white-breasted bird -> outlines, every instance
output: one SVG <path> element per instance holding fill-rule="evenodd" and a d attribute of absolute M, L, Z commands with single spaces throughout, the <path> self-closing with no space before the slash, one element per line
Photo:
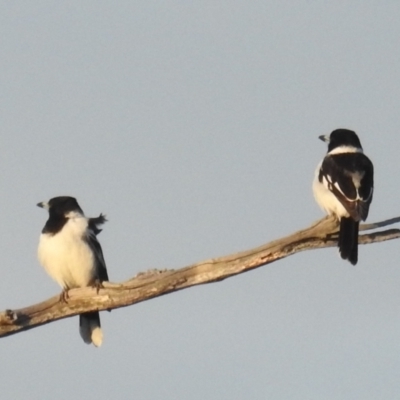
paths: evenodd
<path fill-rule="evenodd" d="M 328 143 L 328 152 L 317 168 L 313 184 L 314 197 L 322 209 L 329 215 L 334 215 L 340 222 L 338 245 L 340 254 L 342 258 L 347 260 L 354 265 L 358 262 L 358 243 L 359 223 L 367 218 L 373 195 L 373 176 L 374 170 L 372 162 L 364 153 L 358 136 L 354 131 L 345 129 L 336 129 L 328 136 L 320 136 L 319 138 Z"/>
<path fill-rule="evenodd" d="M 100 232 L 99 225 L 103 224 L 106 220 L 102 214 L 96 218 L 86 218 L 75 197 L 67 196 L 53 197 L 47 202 L 37 203 L 38 206 L 48 210 L 49 217 L 41 233 L 38 249 L 38 259 L 47 272 L 63 289 L 62 297 L 67 297 L 68 289 L 92 286 L 99 288 L 104 281 L 108 281 L 108 276 L 102 250 L 96 236 Z M 86 344 L 92 343 L 97 347 L 101 345 L 103 337 L 98 311 L 81 314 L 79 324 L 81 336 Z"/>

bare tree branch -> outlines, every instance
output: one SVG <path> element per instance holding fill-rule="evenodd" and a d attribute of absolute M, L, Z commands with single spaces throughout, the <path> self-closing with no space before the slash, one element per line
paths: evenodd
<path fill-rule="evenodd" d="M 84 312 L 108 310 L 127 306 L 197 285 L 220 281 L 230 277 L 265 265 L 302 251 L 337 246 L 338 222 L 332 218 L 328 217 L 318 221 L 308 228 L 250 250 L 218 258 L 211 259 L 176 270 L 154 270 L 143 273 L 121 284 L 104 283 L 104 288 L 97 293 L 95 289 L 91 288 L 73 289 L 69 291 L 68 303 L 61 302 L 58 295 L 38 304 L 17 310 L 7 310 L 0 313 L 0 337 L 4 337 L 64 318 L 74 316 Z M 400 238 L 400 229 L 389 229 L 360 235 L 359 244 L 369 244 Z M 376 223 L 361 225 L 360 231 L 370 230 L 387 226 L 400 221 L 399 217 Z"/>

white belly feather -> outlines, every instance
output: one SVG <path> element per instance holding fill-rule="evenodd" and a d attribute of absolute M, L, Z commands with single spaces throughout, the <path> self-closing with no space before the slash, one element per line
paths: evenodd
<path fill-rule="evenodd" d="M 313 183 L 313 193 L 316 201 L 321 208 L 329 215 L 334 215 L 339 218 L 344 217 L 349 217 L 349 214 L 346 210 L 342 204 L 336 197 L 328 188 L 327 182 L 323 178 L 323 182 L 319 182 L 318 178 L 319 172 L 322 162 L 318 166 L 316 170 L 315 177 Z"/>
<path fill-rule="evenodd" d="M 61 231 L 54 235 L 46 234 L 41 234 L 38 249 L 38 258 L 48 274 L 64 289 L 89 286 L 96 278 L 95 260 L 92 252 L 89 246 L 85 241 L 81 239 L 87 228 L 87 220 L 84 216 L 83 217 L 70 218 Z"/>

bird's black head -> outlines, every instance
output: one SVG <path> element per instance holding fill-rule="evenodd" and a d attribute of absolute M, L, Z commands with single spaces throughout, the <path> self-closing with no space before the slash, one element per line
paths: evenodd
<path fill-rule="evenodd" d="M 328 152 L 329 152 L 336 148 L 343 146 L 351 147 L 362 150 L 362 147 L 359 139 L 357 135 L 354 131 L 346 129 L 337 129 L 333 131 L 329 136 L 320 136 L 319 138 L 324 141 L 328 143 Z"/>
<path fill-rule="evenodd" d="M 77 201 L 74 197 L 66 196 L 58 196 L 60 197 L 55 197 L 51 199 L 47 202 L 41 202 L 37 204 L 37 206 L 48 210 L 51 217 L 52 216 L 66 216 L 68 213 L 75 212 L 83 214 L 83 212 L 79 205 Z"/>
<path fill-rule="evenodd" d="M 83 212 L 75 198 L 68 196 L 59 196 L 51 199 L 47 202 L 41 202 L 36 205 L 49 211 L 49 217 L 42 231 L 43 234 L 47 234 L 54 235 L 61 231 L 65 224 L 72 218 L 79 216 L 84 216 Z"/>

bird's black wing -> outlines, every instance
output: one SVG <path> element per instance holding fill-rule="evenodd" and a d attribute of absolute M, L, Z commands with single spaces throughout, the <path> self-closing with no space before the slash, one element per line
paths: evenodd
<path fill-rule="evenodd" d="M 104 223 L 106 220 L 104 216 L 101 213 L 100 216 L 96 218 L 88 218 L 88 228 L 85 237 L 83 238 L 87 243 L 91 249 L 95 257 L 96 263 L 97 278 L 99 283 L 109 280 L 106 265 L 103 254 L 101 246 L 97 239 L 96 235 L 102 231 L 96 226 L 100 223 Z"/>
<path fill-rule="evenodd" d="M 319 176 L 320 181 L 326 183 L 328 188 L 337 198 L 355 221 L 365 220 L 368 216 L 369 208 L 373 195 L 373 165 L 369 158 L 362 153 L 347 153 L 328 155 L 324 158 L 320 171 Z"/>
<path fill-rule="evenodd" d="M 107 220 L 105 216 L 102 214 L 101 213 L 98 217 L 90 218 L 88 218 L 89 229 L 93 231 L 96 236 L 103 230 L 99 228 L 99 226 L 104 224 Z"/>

